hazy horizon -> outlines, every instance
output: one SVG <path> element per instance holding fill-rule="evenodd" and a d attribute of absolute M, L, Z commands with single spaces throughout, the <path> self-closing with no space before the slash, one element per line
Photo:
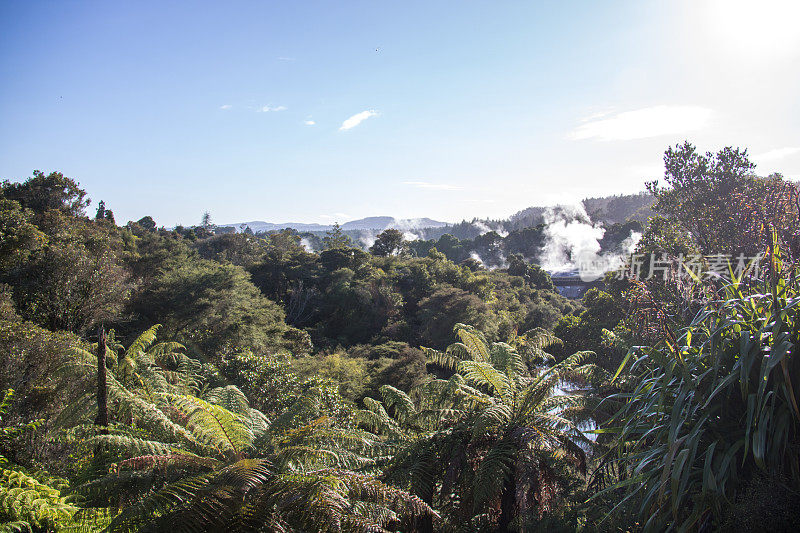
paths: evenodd
<path fill-rule="evenodd" d="M 793 28 L 800 6 L 790 1 L 740 2 L 581 2 L 557 5 L 525 2 L 412 2 L 400 4 L 306 2 L 169 3 L 36 2 L 0 4 L 0 179 L 23 180 L 35 169 L 60 172 L 79 181 L 95 202 L 103 199 L 120 223 L 150 215 L 161 225 L 197 224 L 205 210 L 220 224 L 254 220 L 327 224 L 375 216 L 434 219 L 449 222 L 479 218 L 501 219 L 529 206 L 576 202 L 586 197 L 640 192 L 645 181 L 661 177 L 661 157 L 666 148 L 688 139 L 703 152 L 730 146 L 747 147 L 760 175 L 777 171 L 792 179 L 800 179 L 800 123 L 796 96 L 800 90 L 800 34 Z"/>

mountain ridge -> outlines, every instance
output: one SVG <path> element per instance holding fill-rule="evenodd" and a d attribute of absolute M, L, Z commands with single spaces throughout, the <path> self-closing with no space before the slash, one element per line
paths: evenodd
<path fill-rule="evenodd" d="M 349 221 L 340 225 L 343 230 L 383 230 L 391 228 L 401 230 L 405 230 L 425 228 L 436 228 L 448 226 L 448 223 L 439 221 L 425 217 L 413 219 L 399 219 L 389 216 L 373 216 Z M 333 225 L 288 222 L 284 223 L 275 223 L 263 221 L 250 221 L 238 223 L 221 224 L 217 227 L 232 227 L 239 231 L 249 227 L 253 232 L 276 231 L 288 228 L 300 231 L 328 231 L 333 228 Z"/>
<path fill-rule="evenodd" d="M 607 225 L 624 222 L 630 219 L 644 222 L 654 214 L 652 209 L 655 199 L 649 192 L 643 191 L 635 194 L 618 194 L 593 198 L 586 198 L 573 205 L 532 206 L 517 212 L 502 220 L 475 219 L 458 223 L 448 223 L 425 217 L 410 219 L 399 219 L 389 216 L 372 216 L 341 223 L 342 230 L 353 231 L 379 232 L 388 229 L 397 229 L 405 232 L 426 229 L 454 228 L 465 224 L 477 226 L 484 233 L 499 227 L 507 231 L 538 225 L 544 222 L 546 212 L 554 210 L 583 210 L 583 216 L 593 223 L 601 223 Z M 242 232 L 248 226 L 254 233 L 276 231 L 289 228 L 302 232 L 322 232 L 332 230 L 333 224 L 297 223 L 293 222 L 275 223 L 260 221 L 252 221 L 232 224 L 220 224 L 219 227 L 230 227 Z"/>

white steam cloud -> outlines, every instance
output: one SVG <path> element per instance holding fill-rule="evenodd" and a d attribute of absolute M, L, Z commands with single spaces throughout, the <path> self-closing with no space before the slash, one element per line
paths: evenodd
<path fill-rule="evenodd" d="M 621 244 L 622 250 L 624 254 L 629 255 L 633 254 L 643 234 L 639 232 L 632 231 L 629 237 L 624 240 Z"/>
<path fill-rule="evenodd" d="M 477 228 L 480 232 L 480 235 L 483 235 L 492 231 L 490 227 L 484 223 L 480 221 L 475 221 L 474 223 L 473 221 L 473 226 Z"/>
<path fill-rule="evenodd" d="M 474 260 L 478 262 L 481 266 L 485 268 L 486 266 L 484 262 L 478 253 L 474 251 L 470 252 L 470 257 Z"/>
<path fill-rule="evenodd" d="M 633 253 L 642 235 L 640 232 L 633 232 L 619 244 L 619 251 L 602 253 L 600 241 L 606 232 L 602 225 L 593 223 L 582 205 L 568 206 L 563 205 L 547 209 L 543 215 L 546 226 L 544 233 L 546 240 L 540 259 L 541 267 L 554 274 L 577 271 L 583 281 L 593 281 L 600 278 L 607 272 L 620 268 L 624 263 L 626 257 Z"/>
<path fill-rule="evenodd" d="M 594 225 L 582 205 L 569 206 L 562 205 L 555 207 L 548 208 L 543 215 L 546 226 L 544 234 L 546 241 L 540 260 L 542 267 L 551 272 L 562 272 L 576 269 L 578 257 L 584 258 L 589 255 L 597 256 L 601 247 L 599 241 L 603 236 L 605 231 L 602 227 Z"/>
<path fill-rule="evenodd" d="M 472 223 L 473 227 L 477 228 L 480 232 L 481 236 L 493 231 L 499 235 L 499 236 L 504 238 L 508 236 L 508 232 L 500 228 L 492 228 L 487 224 L 481 221 L 477 220 Z"/>
<path fill-rule="evenodd" d="M 314 248 L 311 242 L 308 238 L 302 238 L 300 242 L 300 243 L 304 248 L 307 252 L 311 253 L 315 252 Z"/>
<path fill-rule="evenodd" d="M 371 248 L 374 244 L 376 240 L 377 236 L 376 232 L 369 230 L 362 230 L 360 235 L 359 240 L 364 246 L 367 249 Z"/>
<path fill-rule="evenodd" d="M 490 263 L 488 263 L 474 250 L 470 252 L 470 258 L 471 258 L 480 264 L 480 266 L 489 270 L 504 269 L 509 267 L 506 257 L 501 250 L 497 250 L 495 259 Z"/>

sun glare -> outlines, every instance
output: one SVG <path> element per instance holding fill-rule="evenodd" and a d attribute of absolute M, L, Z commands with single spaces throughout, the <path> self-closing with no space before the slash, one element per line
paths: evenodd
<path fill-rule="evenodd" d="M 797 27 L 800 16 L 800 2 L 793 0 L 711 0 L 707 5 L 706 19 L 710 37 L 716 46 L 723 48 L 742 57 L 767 62 L 800 54 L 800 32 Z"/>

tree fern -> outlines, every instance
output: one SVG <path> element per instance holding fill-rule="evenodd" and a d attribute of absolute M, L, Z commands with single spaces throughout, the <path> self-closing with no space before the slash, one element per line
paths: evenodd
<path fill-rule="evenodd" d="M 78 509 L 67 497 L 61 494 L 61 489 L 45 481 L 41 481 L 18 468 L 11 465 L 5 457 L 0 454 L 0 531 L 49 531 L 80 525 L 80 521 L 73 518 Z M 0 443 L 7 445 L 10 440 L 27 431 L 35 429 L 39 422 L 19 424 L 0 427 Z M 14 397 L 14 390 L 6 390 L 0 403 L 0 421 L 4 418 L 10 407 Z"/>
<path fill-rule="evenodd" d="M 78 511 L 78 507 L 69 502 L 67 498 L 61 495 L 60 491 L 43 483 L 21 471 L 6 468 L 0 470 L 0 521 L 13 523 L 8 525 L 22 531 L 41 530 L 57 530 L 65 525 L 73 522 L 72 517 Z"/>
<path fill-rule="evenodd" d="M 591 443 L 579 430 L 576 421 L 587 415 L 586 396 L 570 394 L 556 394 L 556 387 L 572 377 L 588 376 L 595 370 L 585 364 L 591 353 L 577 353 L 550 367 L 537 366 L 550 358 L 542 356 L 544 348 L 559 343 L 556 338 L 544 331 L 529 332 L 529 337 L 511 344 L 486 342 L 485 337 L 471 327 L 460 324 L 454 328 L 459 340 L 444 351 L 426 350 L 430 363 L 458 371 L 449 380 L 428 380 L 412 396 L 419 399 L 415 419 L 424 431 L 401 447 L 387 468 L 387 479 L 410 490 L 446 511 L 456 522 L 482 524 L 502 530 L 523 519 L 518 512 L 535 515 L 545 509 L 526 499 L 526 486 L 534 487 L 543 494 L 556 492 L 568 484 L 561 481 L 566 471 L 581 475 L 585 468 L 585 447 Z M 534 365 L 529 367 L 515 346 L 525 346 Z M 439 416 L 439 423 L 419 424 L 423 419 L 433 420 L 422 413 Z M 552 501 L 542 496 L 541 502 Z"/>

